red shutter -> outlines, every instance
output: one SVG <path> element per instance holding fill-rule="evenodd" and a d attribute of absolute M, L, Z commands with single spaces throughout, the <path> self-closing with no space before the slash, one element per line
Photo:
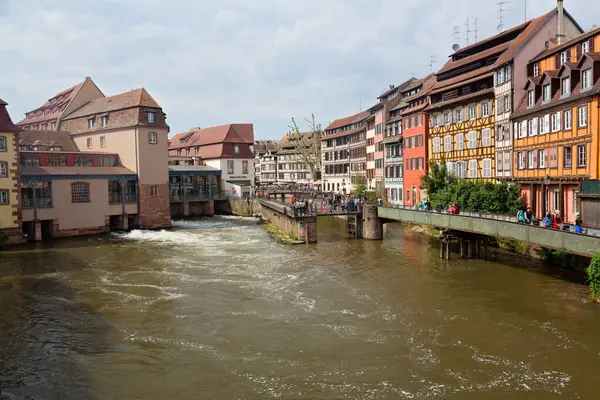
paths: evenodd
<path fill-rule="evenodd" d="M 590 42 L 589 46 L 590 50 L 590 52 L 594 52 L 595 51 L 594 46 L 594 38 L 592 38 L 588 41 Z"/>
<path fill-rule="evenodd" d="M 560 62 L 560 53 L 557 53 L 555 56 L 555 65 L 557 70 L 559 69 L 561 65 Z"/>
<path fill-rule="evenodd" d="M 582 55 L 582 46 L 583 45 L 579 44 L 576 47 L 576 60 L 574 61 L 578 62 L 580 59 Z"/>

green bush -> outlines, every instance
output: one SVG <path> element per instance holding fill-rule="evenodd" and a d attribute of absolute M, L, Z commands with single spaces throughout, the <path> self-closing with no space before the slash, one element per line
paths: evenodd
<path fill-rule="evenodd" d="M 498 238 L 497 241 L 498 245 L 512 252 L 520 254 L 528 254 L 529 250 L 529 246 L 527 243 L 517 240 Z"/>
<path fill-rule="evenodd" d="M 594 300 L 600 300 L 600 253 L 597 253 L 592 259 L 590 264 L 587 269 L 588 280 L 588 284 L 590 288 L 591 296 Z"/>
<path fill-rule="evenodd" d="M 456 203 L 465 211 L 477 212 L 508 213 L 514 214 L 525 205 L 521 198 L 519 185 L 504 183 L 488 183 L 459 179 L 448 173 L 444 162 L 439 166 L 435 163 L 431 163 L 429 173 L 422 179 L 433 207 L 439 204 L 446 207 Z"/>

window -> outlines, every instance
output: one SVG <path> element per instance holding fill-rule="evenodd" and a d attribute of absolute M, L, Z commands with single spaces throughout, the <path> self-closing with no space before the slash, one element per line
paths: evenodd
<path fill-rule="evenodd" d="M 90 156 L 74 156 L 73 160 L 74 166 L 75 166 L 82 167 L 80 166 L 88 167 L 92 167 L 92 157 Z"/>
<path fill-rule="evenodd" d="M 531 120 L 531 135 L 534 136 L 538 134 L 538 118 L 533 118 L 533 120 Z"/>
<path fill-rule="evenodd" d="M 156 122 L 155 121 L 155 112 L 146 112 L 147 122 L 152 123 Z"/>
<path fill-rule="evenodd" d="M 155 132 L 149 132 L 148 135 L 148 140 L 149 144 L 157 144 L 157 133 Z"/>
<path fill-rule="evenodd" d="M 104 156 L 103 156 L 99 158 L 99 166 L 104 167 L 112 167 L 116 166 L 116 157 Z"/>
<path fill-rule="evenodd" d="M 577 149 L 578 151 L 578 168 L 581 168 L 586 166 L 586 145 L 578 145 Z"/>
<path fill-rule="evenodd" d="M 468 177 L 471 178 L 476 178 L 478 177 L 478 173 L 477 168 L 478 170 L 478 165 L 477 160 L 469 160 L 468 169 Z"/>
<path fill-rule="evenodd" d="M 546 150 L 548 154 L 547 159 L 550 160 L 548 164 L 549 168 L 557 168 L 558 166 L 558 149 L 557 147 L 553 147 Z"/>
<path fill-rule="evenodd" d="M 518 155 L 518 169 L 520 169 L 522 170 L 526 168 L 526 153 L 524 152 L 519 152 Z"/>
<path fill-rule="evenodd" d="M 100 136 L 100 144 L 101 148 L 105 148 L 106 146 L 106 141 L 105 136 Z"/>
<path fill-rule="evenodd" d="M 39 167 L 40 165 L 40 160 L 39 156 L 25 156 L 24 159 L 24 166 L 29 167 Z"/>
<path fill-rule="evenodd" d="M 488 117 L 490 114 L 490 103 L 488 102 L 481 104 L 481 114 L 483 114 L 479 117 Z"/>
<path fill-rule="evenodd" d="M 543 118 L 544 129 L 543 133 L 549 133 L 550 131 L 550 117 L 549 115 L 545 115 Z"/>
<path fill-rule="evenodd" d="M 66 156 L 48 156 L 46 159 L 46 165 L 52 167 L 66 166 L 67 165 L 67 161 Z"/>
<path fill-rule="evenodd" d="M 590 51 L 590 43 L 589 41 L 585 41 L 581 46 L 582 46 L 582 53 L 586 53 Z"/>
<path fill-rule="evenodd" d="M 156 197 L 159 196 L 159 190 L 158 186 L 154 186 L 156 185 L 152 186 L 151 187 L 151 193 L 150 193 L 152 197 Z"/>
<path fill-rule="evenodd" d="M 507 96 L 509 95 L 505 96 L 504 97 L 504 112 L 506 113 L 511 111 L 511 96 Z"/>
<path fill-rule="evenodd" d="M 0 151 L 2 152 L 6 152 L 7 150 L 7 141 L 6 137 L 2 136 L 0 136 Z"/>
<path fill-rule="evenodd" d="M 543 85 L 543 102 L 547 102 L 550 101 L 551 95 L 551 91 L 550 84 L 545 84 L 547 85 Z"/>
<path fill-rule="evenodd" d="M 571 168 L 572 166 L 572 147 L 564 147 L 563 150 L 563 162 L 564 168 Z"/>
<path fill-rule="evenodd" d="M 535 152 L 536 151 L 529 151 L 528 154 L 528 168 L 531 169 L 532 169 L 536 168 L 535 161 L 536 161 Z"/>
<path fill-rule="evenodd" d="M 444 124 L 446 125 L 450 125 L 451 123 L 452 117 L 450 112 L 445 112 L 444 115 Z"/>
<path fill-rule="evenodd" d="M 195 147 L 194 151 L 194 155 L 198 155 L 199 151 L 199 147 Z"/>
<path fill-rule="evenodd" d="M 93 117 L 88 119 L 88 129 L 93 129 L 95 124 L 95 117 L 94 119 Z"/>
<path fill-rule="evenodd" d="M 88 138 L 87 141 L 87 147 L 88 149 L 92 149 L 92 138 Z"/>
<path fill-rule="evenodd" d="M 569 95 L 571 91 L 570 82 L 570 77 L 566 77 L 561 80 L 561 96 L 567 96 Z"/>
<path fill-rule="evenodd" d="M 468 148 L 472 149 L 477 147 L 477 134 L 475 131 L 471 131 L 469 132 L 468 133 Z"/>
<path fill-rule="evenodd" d="M 564 130 L 568 130 L 572 129 L 572 110 L 568 110 L 564 111 Z"/>
<path fill-rule="evenodd" d="M 8 163 L 4 162 L 0 162 L 0 177 L 8 177 Z"/>
<path fill-rule="evenodd" d="M 547 162 L 546 157 L 546 153 L 545 149 L 540 149 L 542 150 L 539 150 L 538 158 L 539 162 L 539 168 L 541 169 L 545 169 L 546 167 Z"/>
<path fill-rule="evenodd" d="M 8 205 L 9 203 L 9 190 L 7 189 L 0 189 L 0 205 Z"/>
<path fill-rule="evenodd" d="M 569 51 L 567 50 L 565 51 L 563 51 L 560 56 L 560 65 L 562 65 L 567 62 L 569 61 Z"/>
<path fill-rule="evenodd" d="M 512 71 L 511 70 L 511 65 L 507 65 L 505 68 L 506 72 L 505 73 L 505 81 L 507 82 L 511 80 Z"/>
<path fill-rule="evenodd" d="M 440 153 L 440 137 L 434 137 L 433 140 L 433 153 Z"/>
<path fill-rule="evenodd" d="M 463 121 L 462 120 L 463 113 L 462 109 L 459 109 L 455 110 L 455 122 L 459 123 Z"/>
<path fill-rule="evenodd" d="M 248 174 L 248 161 L 244 160 L 243 162 L 242 160 L 242 174 Z"/>
<path fill-rule="evenodd" d="M 417 147 L 419 147 L 423 146 L 423 135 L 421 134 L 419 135 L 417 135 Z"/>
<path fill-rule="evenodd" d="M 534 73 L 533 71 L 534 77 L 538 77 L 540 73 L 539 68 L 539 64 L 537 63 L 535 63 L 533 67 Z"/>
<path fill-rule="evenodd" d="M 503 153 L 497 153 L 496 158 L 496 171 L 499 172 L 503 171 Z"/>
<path fill-rule="evenodd" d="M 420 113 L 417 116 L 417 120 L 418 126 L 421 126 L 422 125 L 423 115 L 424 114 Z"/>
<path fill-rule="evenodd" d="M 452 151 L 452 136 L 448 135 L 446 136 L 444 136 L 444 152 L 448 152 Z"/>
<path fill-rule="evenodd" d="M 234 174 L 234 160 L 227 160 L 227 173 L 231 175 L 232 174 Z"/>
<path fill-rule="evenodd" d="M 497 73 L 497 84 L 499 85 L 504 83 L 505 79 L 505 72 L 504 68 L 501 68 Z"/>
<path fill-rule="evenodd" d="M 469 120 L 473 120 L 476 119 L 476 109 L 474 105 L 470 105 L 469 108 Z"/>
<path fill-rule="evenodd" d="M 560 120 L 561 114 L 559 111 L 558 113 L 554 113 L 550 115 L 551 128 L 552 132 L 556 132 L 560 130 Z"/>
<path fill-rule="evenodd" d="M 51 122 L 51 130 L 54 131 L 56 130 L 56 122 Z"/>
<path fill-rule="evenodd" d="M 190 148 L 186 148 L 185 150 L 186 156 L 189 156 L 190 154 Z"/>
<path fill-rule="evenodd" d="M 581 127 L 586 127 L 587 125 L 587 106 L 583 106 L 578 108 L 578 126 Z"/>
<path fill-rule="evenodd" d="M 492 146 L 492 139 L 491 128 L 484 128 L 482 131 L 482 147 L 488 147 Z"/>
<path fill-rule="evenodd" d="M 527 136 L 533 136 L 533 120 L 528 120 L 527 123 Z"/>
<path fill-rule="evenodd" d="M 424 158 L 420 157 L 419 159 L 418 157 L 418 168 L 419 170 L 423 170 L 424 168 Z"/>
<path fill-rule="evenodd" d="M 452 162 L 446 162 L 446 167 L 448 174 L 455 174 L 454 165 L 454 163 Z"/>
<path fill-rule="evenodd" d="M 455 148 L 457 150 L 464 150 L 464 134 L 462 133 L 460 133 L 455 136 L 456 143 Z"/>
<path fill-rule="evenodd" d="M 90 200 L 89 184 L 85 182 L 76 182 L 71 184 L 71 190 L 72 202 L 89 202 Z"/>
<path fill-rule="evenodd" d="M 483 166 L 482 177 L 485 178 L 491 178 L 492 176 L 492 160 L 490 159 L 483 159 Z"/>
<path fill-rule="evenodd" d="M 109 204 L 120 204 L 123 200 L 122 191 L 122 187 L 120 183 L 115 180 L 108 180 L 109 198 Z M 136 202 L 137 200 L 137 182 L 134 180 L 127 180 L 125 188 L 125 197 L 124 201 L 127 203 Z"/>
<path fill-rule="evenodd" d="M 590 68 L 585 70 L 582 73 L 582 90 L 586 90 L 591 88 L 592 86 L 592 69 Z"/>
<path fill-rule="evenodd" d="M 573 193 L 573 209 L 575 214 L 579 214 L 580 213 L 579 194 L 580 193 L 578 190 L 574 190 Z"/>
<path fill-rule="evenodd" d="M 456 162 L 454 166 L 456 178 L 465 178 L 466 176 L 466 163 L 463 161 L 458 161 L 460 162 Z"/>
<path fill-rule="evenodd" d="M 240 149 L 239 147 L 240 146 L 236 144 L 235 146 L 234 144 L 234 153 L 237 154 L 238 154 Z"/>
<path fill-rule="evenodd" d="M 108 116 L 102 116 L 101 119 L 101 127 L 104 128 L 108 126 Z"/>
<path fill-rule="evenodd" d="M 553 191 L 553 204 L 555 212 L 560 210 L 560 192 L 558 188 L 555 188 Z"/>

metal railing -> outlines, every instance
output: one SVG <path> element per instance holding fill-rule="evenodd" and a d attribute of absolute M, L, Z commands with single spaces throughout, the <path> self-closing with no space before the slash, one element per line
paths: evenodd
<path fill-rule="evenodd" d="M 37 198 L 36 200 L 36 204 L 37 208 L 52 208 L 52 198 L 50 197 L 46 197 L 42 198 Z M 22 201 L 22 208 L 27 209 L 29 208 L 33 208 L 33 199 L 29 198 L 23 198 Z"/>

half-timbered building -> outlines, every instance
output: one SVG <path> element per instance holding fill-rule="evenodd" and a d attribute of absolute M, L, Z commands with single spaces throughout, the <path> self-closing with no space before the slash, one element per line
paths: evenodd
<path fill-rule="evenodd" d="M 597 194 L 590 196 L 589 206 L 582 207 L 581 198 L 587 194 L 581 193 L 582 182 L 600 179 L 599 153 L 600 149 L 600 101 L 600 28 L 587 32 L 562 43 L 550 47 L 530 62 L 527 69 L 529 75 L 524 94 L 512 118 L 513 128 L 516 133 L 514 143 L 514 180 L 521 184 L 523 195 L 538 217 L 550 212 L 559 214 L 564 221 L 573 222 L 580 211 L 585 225 L 596 228 L 600 226 Z"/>

